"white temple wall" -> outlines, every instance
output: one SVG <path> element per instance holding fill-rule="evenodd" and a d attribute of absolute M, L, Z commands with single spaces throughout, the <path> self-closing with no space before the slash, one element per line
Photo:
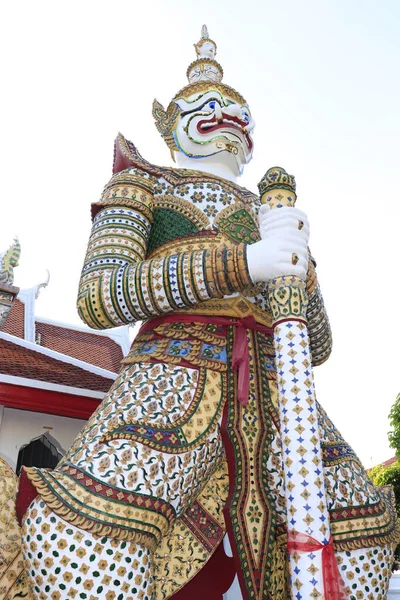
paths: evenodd
<path fill-rule="evenodd" d="M 85 423 L 85 420 L 21 410 L 0 406 L 0 456 L 5 459 L 10 466 L 15 470 L 17 463 L 18 453 L 22 445 L 28 444 L 33 439 L 48 431 L 54 439 L 55 438 L 64 449 L 67 450 Z"/>

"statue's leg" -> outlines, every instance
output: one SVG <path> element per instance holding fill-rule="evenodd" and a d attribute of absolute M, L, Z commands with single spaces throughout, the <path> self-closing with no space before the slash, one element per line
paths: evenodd
<path fill-rule="evenodd" d="M 111 598 L 128 600 L 134 588 L 139 590 L 131 599 L 152 599 L 150 582 L 152 564 L 150 548 L 154 548 L 173 521 L 183 513 L 200 491 L 215 468 L 223 451 L 219 428 L 226 387 L 223 374 L 205 369 L 194 369 L 161 363 L 155 364 L 133 364 L 123 371 L 105 399 L 86 426 L 54 473 L 67 474 L 67 485 L 58 497 L 62 507 L 50 511 L 39 498 L 28 509 L 24 534 L 26 556 L 30 565 L 31 579 L 40 599 L 53 598 L 45 592 L 53 580 L 53 589 L 62 594 L 54 599 L 64 599 L 66 587 L 78 590 L 76 598 L 108 598 L 95 590 L 107 583 Z M 98 518 L 104 519 L 105 532 L 111 517 L 117 519 L 126 514 L 126 528 L 132 520 L 131 542 L 125 542 L 119 530 L 94 538 L 86 529 L 94 511 L 98 511 Z M 75 515 L 69 496 L 68 481 L 85 499 L 88 510 L 82 505 Z M 127 573 L 120 575 L 129 560 L 131 565 Z M 122 585 L 129 586 L 129 591 L 119 591 Z M 72 583 L 64 582 L 64 571 Z M 89 489 L 85 489 L 86 481 L 90 481 Z M 144 587 L 143 574 L 148 582 Z"/>
<path fill-rule="evenodd" d="M 152 571 L 150 550 L 131 542 L 126 542 L 105 537 L 96 538 L 89 533 L 63 520 L 49 509 L 38 496 L 29 508 L 24 520 L 23 534 L 24 544 L 23 549 L 32 595 L 35 600 L 63 600 L 69 598 L 120 600 L 152 600 Z"/>
<path fill-rule="evenodd" d="M 322 440 L 325 482 L 329 504 L 331 527 L 334 534 L 337 561 L 349 600 L 380 600 L 386 598 L 390 579 L 397 534 L 395 530 L 396 520 L 395 512 L 390 506 L 391 502 L 386 492 L 375 487 L 372 483 L 358 458 L 352 449 L 345 441 L 323 409 L 319 406 L 319 422 Z"/>
<path fill-rule="evenodd" d="M 336 556 L 340 572 L 345 585 L 349 600 L 357 600 L 361 599 L 370 600 L 384 600 L 387 596 L 391 573 L 391 568 L 396 544 L 390 544 L 383 546 L 368 547 L 361 549 L 357 549 L 349 551 L 336 552 Z"/>
<path fill-rule="evenodd" d="M 119 376 L 106 398 L 95 412 L 57 468 L 63 470 L 72 465 L 105 484 L 129 492 L 134 496 L 156 498 L 171 505 L 176 515 L 180 515 L 199 491 L 215 466 L 215 458 L 221 455 L 222 449 L 219 428 L 226 392 L 226 374 L 203 368 L 198 369 L 163 363 L 138 363 L 128 366 Z"/>

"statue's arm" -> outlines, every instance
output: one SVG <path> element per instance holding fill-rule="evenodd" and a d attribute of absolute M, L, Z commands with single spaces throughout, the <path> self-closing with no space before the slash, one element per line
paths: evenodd
<path fill-rule="evenodd" d="M 309 260 L 309 266 L 306 281 L 306 287 L 309 301 L 307 312 L 308 328 L 313 365 L 317 366 L 323 363 L 329 358 L 332 348 L 332 336 L 331 329 L 317 277 L 315 269 L 316 264 L 314 260 L 310 255 Z"/>
<path fill-rule="evenodd" d="M 156 179 L 144 172 L 134 169 L 128 169 L 115 175 L 106 187 L 99 203 L 94 206 L 95 214 L 79 288 L 77 307 L 82 320 L 92 328 L 103 329 L 118 326 L 192 306 L 213 298 L 219 298 L 243 289 L 252 283 L 247 266 L 245 244 L 229 247 L 222 245 L 216 248 L 180 253 L 166 257 L 147 259 L 147 246 L 153 219 L 153 205 L 152 192 Z"/>

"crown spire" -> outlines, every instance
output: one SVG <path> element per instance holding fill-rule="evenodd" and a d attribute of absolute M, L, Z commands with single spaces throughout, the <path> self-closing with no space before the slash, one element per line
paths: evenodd
<path fill-rule="evenodd" d="M 210 39 L 207 26 L 204 24 L 201 30 L 201 39 L 194 46 L 196 51 L 197 59 L 188 66 L 187 73 L 189 84 L 194 84 L 202 81 L 213 82 L 222 82 L 223 70 L 220 64 L 214 59 L 217 51 L 217 44 L 211 39 Z"/>

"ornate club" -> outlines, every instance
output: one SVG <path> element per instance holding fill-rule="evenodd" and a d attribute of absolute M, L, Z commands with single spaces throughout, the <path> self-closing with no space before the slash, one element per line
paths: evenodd
<path fill-rule="evenodd" d="M 279 404 L 282 444 L 282 451 L 287 509 L 288 545 L 290 563 L 292 596 L 295 600 L 312 599 L 335 599 L 344 598 L 341 591 L 341 580 L 333 551 L 323 472 L 322 456 L 307 323 L 307 307 L 308 301 L 304 281 L 295 276 L 286 276 L 272 280 L 269 285 L 269 301 L 273 317 L 274 339 L 278 380 Z M 262 203 L 277 208 L 284 206 L 294 206 L 296 199 L 294 176 L 288 175 L 282 168 L 275 167 L 268 170 L 259 185 Z"/>

